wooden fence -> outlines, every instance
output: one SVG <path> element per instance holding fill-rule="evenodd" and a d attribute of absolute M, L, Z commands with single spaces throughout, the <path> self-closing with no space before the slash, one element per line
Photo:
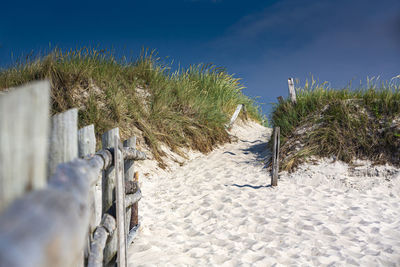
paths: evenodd
<path fill-rule="evenodd" d="M 50 84 L 46 80 L 27 84 L 19 88 L 11 89 L 7 93 L 0 95 L 0 266 L 97 266 L 110 265 L 127 266 L 126 250 L 136 235 L 139 226 L 138 217 L 138 202 L 142 196 L 134 170 L 134 160 L 145 160 L 147 155 L 135 149 L 136 137 L 130 138 L 122 144 L 119 138 L 119 129 L 115 128 L 102 135 L 102 149 L 96 152 L 96 143 L 94 126 L 90 125 L 77 130 L 78 110 L 74 109 L 49 117 L 50 101 Z"/>
<path fill-rule="evenodd" d="M 230 120 L 229 124 L 225 125 L 225 128 L 229 130 L 231 129 L 234 123 L 239 115 L 240 111 L 243 110 L 243 113 L 245 117 L 245 120 L 249 119 L 248 118 L 246 106 L 243 104 L 239 104 L 236 109 Z"/>
<path fill-rule="evenodd" d="M 272 168 L 271 169 L 271 186 L 278 186 L 279 166 L 280 142 L 280 127 L 276 126 L 273 130 L 273 145 L 272 149 L 273 149 L 271 157 Z M 290 101 L 292 105 L 296 105 L 297 101 L 296 96 L 296 91 L 294 85 L 294 79 L 292 78 L 288 78 L 288 88 Z M 278 96 L 278 102 L 281 103 L 284 101 L 282 96 Z"/>

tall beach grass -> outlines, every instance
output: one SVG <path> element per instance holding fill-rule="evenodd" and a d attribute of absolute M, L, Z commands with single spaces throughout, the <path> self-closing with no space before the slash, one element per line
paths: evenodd
<path fill-rule="evenodd" d="M 272 124 L 281 128 L 281 158 L 283 170 L 292 170 L 303 161 L 317 156 L 322 157 L 332 157 L 336 159 L 351 163 L 357 158 L 368 159 L 376 163 L 388 163 L 400 165 L 400 85 L 398 76 L 386 82 L 380 82 L 376 79 L 368 79 L 366 85 L 356 89 L 344 88 L 339 90 L 330 88 L 327 83 L 318 84 L 313 78 L 301 88 L 296 88 L 297 98 L 297 103 L 293 104 L 289 100 L 285 100 L 275 105 L 272 114 Z"/>
<path fill-rule="evenodd" d="M 182 155 L 181 148 L 185 147 L 205 152 L 211 151 L 214 146 L 231 140 L 224 126 L 238 104 L 246 104 L 250 118 L 260 122 L 262 117 L 259 105 L 253 100 L 242 93 L 243 86 L 238 78 L 228 73 L 225 69 L 210 65 L 200 64 L 172 71 L 170 65 L 163 63 L 154 51 L 145 50 L 135 59 L 117 58 L 109 51 L 84 48 L 85 49 L 64 51 L 56 49 L 44 56 L 30 57 L 23 62 L 18 62 L 10 68 L 0 70 L 0 90 L 20 85 L 33 80 L 49 79 L 52 87 L 51 100 L 51 113 L 58 113 L 73 107 L 79 107 L 79 127 L 94 123 L 96 130 L 96 134 L 100 134 L 114 127 L 119 127 L 123 139 L 140 133 L 144 142 L 149 146 L 155 158 L 164 166 L 162 158 L 164 154 L 160 144 L 165 144 L 174 151 Z"/>

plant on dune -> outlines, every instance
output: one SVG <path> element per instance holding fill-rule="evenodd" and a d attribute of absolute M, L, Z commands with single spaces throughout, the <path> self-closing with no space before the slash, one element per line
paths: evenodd
<path fill-rule="evenodd" d="M 96 128 L 96 133 L 100 134 L 114 127 L 119 127 L 122 139 L 136 134 L 148 145 L 160 165 L 164 166 L 162 159 L 164 153 L 161 147 L 162 142 L 182 155 L 180 148 L 187 147 L 208 153 L 215 145 L 231 140 L 224 127 L 237 104 L 246 104 L 250 118 L 261 122 L 261 112 L 257 103 L 242 93 L 243 87 L 239 79 L 227 73 L 224 69 L 211 65 L 201 64 L 173 71 L 168 64 L 163 64 L 154 51 L 144 50 L 136 60 L 117 59 L 111 51 L 84 48 L 77 50 L 63 51 L 56 49 L 44 56 L 29 57 L 23 62 L 18 62 L 12 67 L 0 71 L 0 90 L 20 85 L 33 80 L 49 79 L 52 85 L 51 98 L 52 114 L 64 111 L 73 107 L 79 107 L 79 127 L 93 123 Z"/>
<path fill-rule="evenodd" d="M 283 170 L 293 170 L 297 165 L 313 156 L 332 157 L 350 163 L 356 158 L 369 159 L 377 163 L 388 162 L 399 165 L 399 155 L 400 141 L 396 134 L 400 132 L 400 87 L 396 79 L 383 83 L 378 83 L 377 79 L 368 79 L 366 87 L 353 90 L 347 88 L 336 90 L 329 88 L 327 83 L 317 84 L 313 78 L 311 82 L 307 82 L 303 88 L 297 88 L 297 104 L 292 104 L 288 99 L 275 105 L 272 115 L 272 122 L 274 126 L 281 126 L 281 165 Z"/>

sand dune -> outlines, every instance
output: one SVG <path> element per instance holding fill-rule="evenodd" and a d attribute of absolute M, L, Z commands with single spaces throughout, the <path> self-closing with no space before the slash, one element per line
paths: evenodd
<path fill-rule="evenodd" d="M 304 164 L 293 174 L 281 173 L 278 188 L 269 188 L 270 174 L 264 167 L 262 160 L 268 155 L 264 148 L 272 130 L 254 124 L 236 127 L 231 131 L 238 136 L 238 142 L 226 145 L 205 156 L 198 156 L 170 174 L 151 173 L 142 182 L 143 198 L 140 203 L 141 232 L 128 252 L 130 266 L 353 266 L 400 266 L 400 170 L 389 166 L 374 167 L 366 162 L 361 162 L 359 167 L 352 168 L 342 163 L 325 160 L 316 165 Z"/>

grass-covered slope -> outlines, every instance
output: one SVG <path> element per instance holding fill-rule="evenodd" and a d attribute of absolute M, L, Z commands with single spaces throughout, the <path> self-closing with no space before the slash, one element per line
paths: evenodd
<path fill-rule="evenodd" d="M 318 86 L 314 81 L 307 83 L 304 88 L 297 88 L 297 104 L 292 104 L 289 99 L 276 104 L 272 113 L 272 124 L 281 128 L 281 150 L 280 157 L 282 170 L 293 170 L 297 165 L 305 160 L 313 158 L 312 156 L 331 157 L 350 163 L 356 158 L 369 159 L 376 163 L 383 163 L 387 162 L 396 165 L 400 165 L 400 87 L 395 78 L 389 82 L 383 83 L 369 82 L 367 87 L 357 90 L 344 89 L 334 90 L 327 87 L 326 83 Z"/>
<path fill-rule="evenodd" d="M 198 65 L 176 71 L 172 71 L 151 53 L 144 52 L 135 60 L 129 62 L 125 59 L 117 60 L 111 53 L 89 49 L 83 49 L 78 51 L 66 51 L 55 50 L 48 55 L 31 60 L 0 71 L 0 90 L 20 85 L 33 80 L 49 79 L 52 86 L 52 113 L 58 113 L 73 107 L 79 107 L 79 127 L 94 123 L 98 135 L 114 127 L 119 127 L 122 139 L 138 134 L 150 148 L 155 158 L 162 164 L 163 151 L 160 147 L 163 142 L 178 154 L 181 147 L 187 147 L 207 153 L 216 145 L 230 140 L 224 126 L 238 104 L 246 104 L 249 116 L 256 121 L 262 120 L 259 105 L 242 93 L 243 87 L 239 79 L 229 74 L 223 69 L 210 65 Z"/>

